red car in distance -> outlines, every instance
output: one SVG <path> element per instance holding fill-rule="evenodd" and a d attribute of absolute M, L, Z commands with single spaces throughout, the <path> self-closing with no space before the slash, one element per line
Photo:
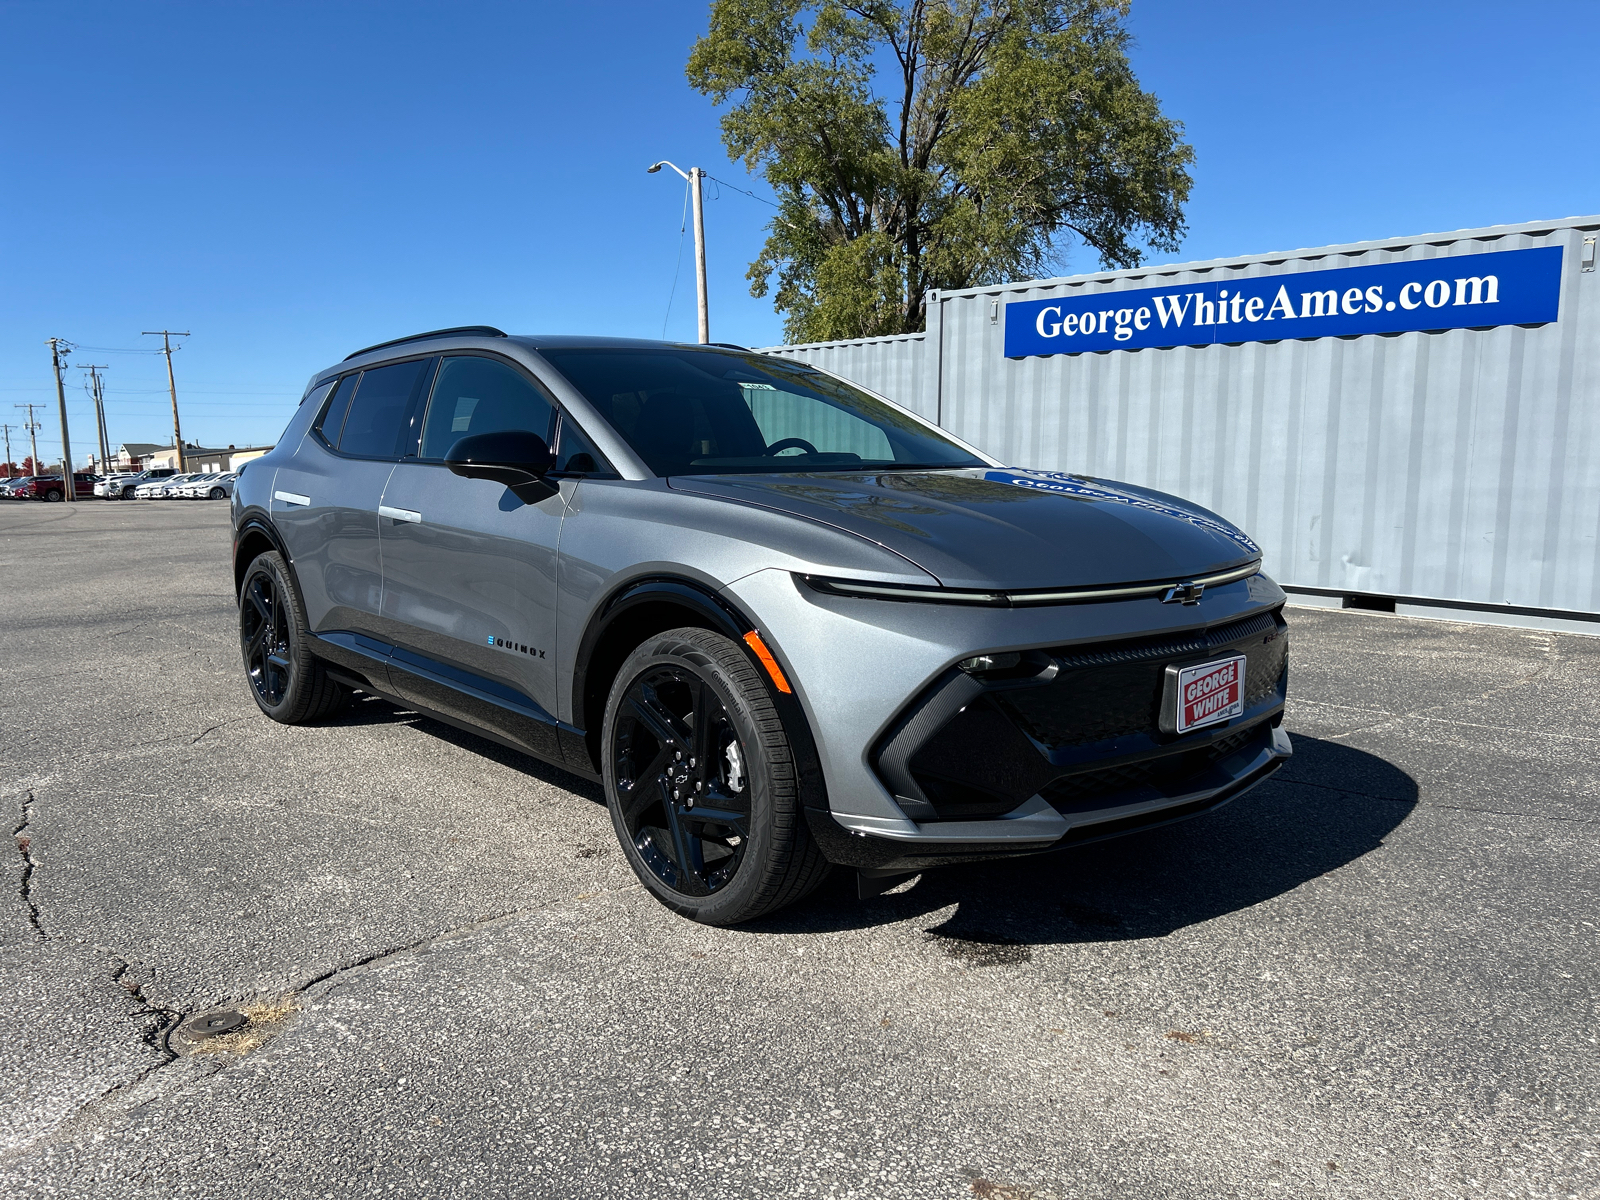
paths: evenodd
<path fill-rule="evenodd" d="M 64 500 L 64 492 L 61 475 L 34 476 L 25 484 L 18 485 L 13 491 L 13 497 L 40 500 L 48 502 L 60 502 Z M 75 498 L 90 499 L 94 498 L 93 488 L 99 477 L 89 473 L 74 473 Z"/>

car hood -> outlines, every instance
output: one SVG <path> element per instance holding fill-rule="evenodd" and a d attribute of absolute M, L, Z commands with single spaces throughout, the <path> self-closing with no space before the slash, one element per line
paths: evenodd
<path fill-rule="evenodd" d="M 1019 589 L 1108 585 L 1183 579 L 1226 569 L 1260 557 L 1261 551 L 1247 535 L 1215 514 L 1171 496 L 1130 485 L 1057 472 L 988 468 L 965 470 L 673 477 L 669 487 L 774 509 L 843 529 L 890 549 L 938 578 L 944 586 Z"/>

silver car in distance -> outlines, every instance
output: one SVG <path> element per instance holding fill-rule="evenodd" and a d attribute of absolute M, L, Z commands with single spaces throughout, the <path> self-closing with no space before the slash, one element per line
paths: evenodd
<path fill-rule="evenodd" d="M 664 904 L 697 921 L 731 925 L 803 898 L 836 863 L 858 871 L 863 896 L 931 866 L 1074 846 L 1207 812 L 1264 780 L 1291 754 L 1281 723 L 1288 679 L 1284 593 L 1262 573 L 1258 546 L 1221 517 L 1171 496 L 1084 476 L 1008 468 L 905 409 L 808 365 L 734 348 L 586 337 L 511 337 L 485 326 L 428 333 L 366 349 L 316 375 L 276 448 L 244 469 L 231 497 L 241 642 L 250 691 L 269 718 L 290 723 L 329 718 L 358 689 L 475 732 L 602 783 L 620 845 L 640 879 Z"/>

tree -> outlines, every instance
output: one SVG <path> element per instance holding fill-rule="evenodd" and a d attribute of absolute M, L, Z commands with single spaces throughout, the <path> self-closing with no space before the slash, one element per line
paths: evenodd
<path fill-rule="evenodd" d="M 1063 234 L 1076 234 L 1109 269 L 1136 266 L 1143 260 L 1139 243 L 1174 251 L 1182 237 L 1193 153 L 1154 96 L 1140 88 L 1128 60 L 1125 0 L 715 0 L 708 33 L 694 45 L 686 69 L 691 84 L 726 109 L 721 130 L 729 154 L 764 175 L 781 202 L 767 241 L 747 273 L 753 295 L 764 296 L 776 276 L 775 309 L 786 314 L 786 336 L 799 342 L 911 332 L 924 328 L 924 292 L 1034 277 L 1063 260 Z"/>

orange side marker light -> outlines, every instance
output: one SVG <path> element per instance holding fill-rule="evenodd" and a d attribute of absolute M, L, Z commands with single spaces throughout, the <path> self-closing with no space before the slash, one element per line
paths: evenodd
<path fill-rule="evenodd" d="M 743 639 L 756 655 L 767 671 L 773 682 L 780 692 L 792 695 L 792 690 L 781 668 L 757 631 L 751 630 L 745 634 Z"/>

